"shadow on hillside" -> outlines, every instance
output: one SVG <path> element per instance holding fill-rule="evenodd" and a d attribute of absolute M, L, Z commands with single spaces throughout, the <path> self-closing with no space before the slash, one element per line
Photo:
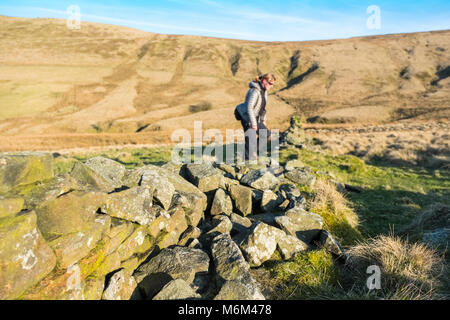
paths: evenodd
<path fill-rule="evenodd" d="M 360 230 L 367 236 L 372 237 L 381 234 L 397 233 L 401 231 L 413 220 L 415 216 L 421 212 L 425 206 L 436 203 L 450 204 L 450 190 L 442 188 L 433 192 L 423 193 L 398 190 L 387 190 L 383 189 L 365 190 L 361 193 L 350 193 L 346 196 L 351 202 L 354 210 L 357 214 L 360 220 Z"/>
<path fill-rule="evenodd" d="M 280 90 L 280 92 L 283 91 L 287 90 L 296 85 L 301 83 L 307 76 L 315 71 L 319 68 L 319 65 L 316 63 L 314 63 L 307 71 L 296 77 L 289 80 L 286 86 Z"/>

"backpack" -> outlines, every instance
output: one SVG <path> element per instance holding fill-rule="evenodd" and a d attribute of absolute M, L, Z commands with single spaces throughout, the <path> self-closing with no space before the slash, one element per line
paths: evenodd
<path fill-rule="evenodd" d="M 234 114 L 237 121 L 242 121 L 242 113 L 240 112 L 243 112 L 242 108 L 247 106 L 246 105 L 245 103 L 246 102 L 242 103 L 236 106 L 235 111 L 234 109 Z"/>

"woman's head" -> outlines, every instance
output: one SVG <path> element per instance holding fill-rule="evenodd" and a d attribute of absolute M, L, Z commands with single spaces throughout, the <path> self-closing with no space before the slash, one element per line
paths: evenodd
<path fill-rule="evenodd" d="M 272 88 L 276 80 L 276 78 L 273 74 L 269 73 L 265 73 L 267 74 L 261 75 L 254 80 L 257 82 L 259 82 L 262 87 L 266 90 L 268 90 Z"/>

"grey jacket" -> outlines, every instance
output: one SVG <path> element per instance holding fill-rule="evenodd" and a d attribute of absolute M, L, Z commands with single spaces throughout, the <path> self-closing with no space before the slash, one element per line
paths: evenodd
<path fill-rule="evenodd" d="M 250 89 L 247 93 L 245 100 L 246 101 L 237 107 L 237 108 L 242 118 L 253 126 L 257 126 L 257 123 L 261 122 L 266 120 L 266 111 L 267 95 L 267 91 L 262 88 L 258 82 L 252 81 L 249 85 Z"/>

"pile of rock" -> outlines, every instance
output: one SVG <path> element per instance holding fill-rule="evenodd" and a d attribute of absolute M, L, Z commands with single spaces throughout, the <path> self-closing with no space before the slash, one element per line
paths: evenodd
<path fill-rule="evenodd" d="M 290 127 L 286 131 L 281 134 L 280 139 L 280 147 L 285 148 L 291 146 L 298 147 L 296 148 L 301 148 L 306 145 L 310 143 L 312 139 L 308 134 L 306 134 L 302 127 L 301 120 L 299 117 L 295 116 L 290 119 Z"/>
<path fill-rule="evenodd" d="M 130 170 L 119 163 L 103 157 L 92 158 L 83 163 L 75 159 L 43 153 L 29 153 L 11 154 L 0 154 L 0 277 L 0 299 L 248 299 L 264 299 L 261 289 L 250 273 L 250 268 L 260 266 L 278 251 L 283 259 L 290 259 L 297 253 L 321 244 L 337 255 L 344 254 L 338 242 L 324 229 L 321 216 L 305 210 L 305 201 L 295 185 L 314 185 L 315 176 L 311 169 L 292 162 L 276 170 L 264 167 L 250 167 L 208 163 L 179 165 L 168 163 L 161 167 L 150 165 Z"/>

